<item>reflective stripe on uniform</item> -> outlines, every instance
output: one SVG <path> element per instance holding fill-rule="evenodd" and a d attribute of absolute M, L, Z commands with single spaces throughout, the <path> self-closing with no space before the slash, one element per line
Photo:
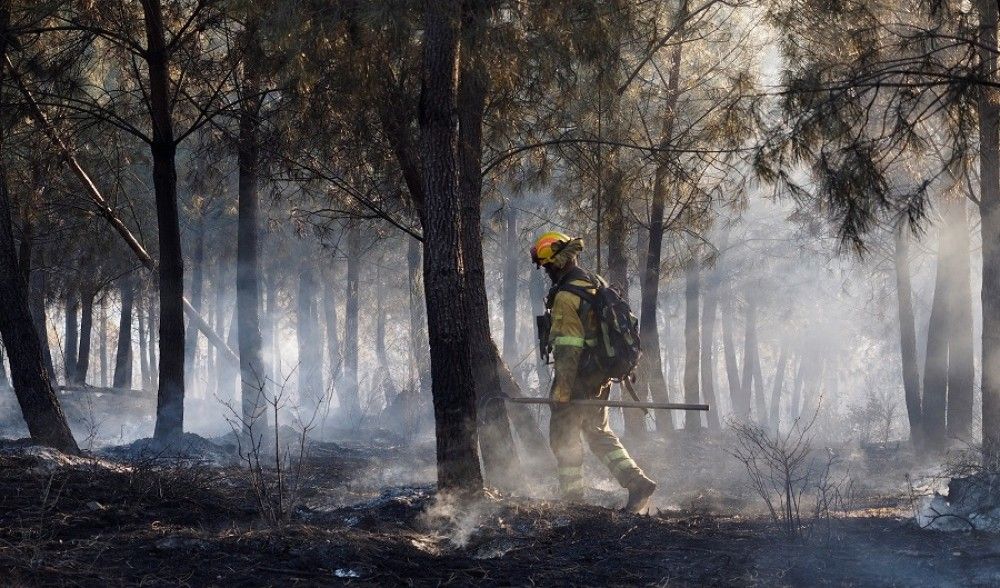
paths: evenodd
<path fill-rule="evenodd" d="M 613 469 L 616 474 L 631 470 L 638 468 L 637 464 L 629 457 L 625 457 L 616 461 L 612 463 L 609 467 Z"/>
<path fill-rule="evenodd" d="M 558 336 L 553 339 L 553 346 L 566 346 L 583 348 L 585 345 L 585 339 L 581 337 L 567 336 Z"/>
<path fill-rule="evenodd" d="M 568 467 L 562 467 L 558 468 L 558 475 L 561 477 L 582 477 L 582 466 L 570 466 Z"/>
<path fill-rule="evenodd" d="M 603 463 L 606 465 L 610 464 L 612 461 L 616 461 L 622 458 L 629 458 L 629 454 L 627 452 L 624 448 L 618 448 L 606 454 L 602 459 Z"/>

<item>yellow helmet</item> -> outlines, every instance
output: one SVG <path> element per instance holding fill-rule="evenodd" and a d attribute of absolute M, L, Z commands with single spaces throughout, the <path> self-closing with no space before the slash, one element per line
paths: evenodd
<path fill-rule="evenodd" d="M 534 245 L 531 249 L 532 260 L 537 267 L 541 267 L 551 262 L 553 258 L 565 244 L 573 239 L 569 236 L 559 232 L 546 232 L 537 239 Z"/>

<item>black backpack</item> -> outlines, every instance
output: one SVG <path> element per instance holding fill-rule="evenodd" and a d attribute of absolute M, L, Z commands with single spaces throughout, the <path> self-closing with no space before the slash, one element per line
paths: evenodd
<path fill-rule="evenodd" d="M 620 382 L 630 381 L 641 356 L 641 347 L 639 335 L 638 320 L 632 312 L 628 303 L 617 289 L 609 286 L 605 280 L 598 276 L 581 271 L 573 271 L 551 289 L 547 301 L 547 308 L 551 308 L 556 294 L 560 291 L 568 291 L 580 297 L 582 301 L 580 312 L 582 317 L 588 309 L 594 311 L 598 319 L 599 331 L 597 344 L 584 348 L 590 351 L 601 373 L 612 380 Z M 571 284 L 568 282 L 582 279 L 589 281 L 597 291 L 591 293 L 588 288 Z"/>

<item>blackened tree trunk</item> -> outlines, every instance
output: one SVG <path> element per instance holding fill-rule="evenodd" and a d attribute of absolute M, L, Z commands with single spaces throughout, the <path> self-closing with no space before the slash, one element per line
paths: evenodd
<path fill-rule="evenodd" d="M 73 385 L 77 383 L 77 369 L 79 334 L 79 300 L 78 291 L 75 284 L 69 284 L 67 288 L 65 300 L 65 323 L 63 352 L 64 378 L 67 385 Z"/>
<path fill-rule="evenodd" d="M 240 374 L 236 366 L 232 362 L 222 361 L 217 374 L 216 390 L 218 398 L 225 402 L 234 397 L 237 389 L 237 380 Z M 227 338 L 227 344 L 231 348 L 238 343 L 238 321 L 237 310 L 233 307 Z M 252 425 L 255 439 L 263 438 L 262 429 L 268 425 L 261 422 L 259 417 L 257 422 L 243 423 L 245 432 Z"/>
<path fill-rule="evenodd" d="M 801 416 L 801 406 L 802 394 L 804 389 L 805 381 L 808 376 L 810 353 L 802 353 L 799 358 L 799 362 L 793 387 L 793 391 L 788 409 L 790 422 L 794 423 Z"/>
<path fill-rule="evenodd" d="M 87 381 L 90 363 L 93 326 L 93 312 L 96 293 L 88 287 L 81 292 L 81 310 L 80 337 L 78 358 L 76 363 L 77 369 L 75 378 L 75 382 L 84 385 Z"/>
<path fill-rule="evenodd" d="M 431 396 L 430 358 L 423 285 L 422 276 L 422 259 L 420 243 L 412 238 L 408 245 L 408 252 L 407 256 L 408 268 L 410 310 L 410 343 L 413 348 L 414 360 L 422 398 L 426 399 Z"/>
<path fill-rule="evenodd" d="M 700 273 L 697 259 L 688 262 L 685 274 L 685 351 L 684 388 L 685 402 L 696 405 L 699 401 L 700 354 L 701 356 L 699 327 Z M 685 411 L 685 429 L 692 430 L 701 428 L 701 416 L 699 412 L 693 411 Z"/>
<path fill-rule="evenodd" d="M 912 303 L 912 291 L 909 252 L 909 238 L 905 224 L 901 224 L 896 233 L 894 256 L 897 289 L 898 317 L 900 332 L 900 350 L 905 402 L 910 432 L 911 443 L 918 446 L 922 443 L 921 384 L 918 363 L 914 313 Z"/>
<path fill-rule="evenodd" d="M 778 433 L 780 426 L 780 401 L 782 392 L 788 357 L 788 347 L 787 342 L 783 342 L 781 346 L 772 392 L 770 406 L 770 416 L 769 418 L 772 430 Z"/>
<path fill-rule="evenodd" d="M 716 374 L 715 370 L 716 360 L 714 352 L 715 340 L 715 327 L 718 304 L 718 290 L 720 279 L 720 272 L 718 267 L 710 271 L 705 288 L 702 313 L 701 354 L 700 366 L 701 372 L 701 387 L 704 400 L 711 408 L 706 417 L 708 429 L 715 431 L 720 430 L 719 408 L 717 404 L 715 389 L 715 383 Z"/>
<path fill-rule="evenodd" d="M 132 335 L 132 318 L 135 292 L 134 279 L 130 275 L 122 278 L 120 285 L 121 303 L 121 313 L 118 328 L 118 339 L 116 349 L 116 358 L 112 387 L 117 388 L 131 388 L 133 373 Z"/>
<path fill-rule="evenodd" d="M 140 288 L 136 301 L 136 313 L 138 326 L 139 344 L 140 369 L 141 389 L 146 390 L 152 389 L 151 373 L 148 359 L 149 357 L 147 347 L 146 319 L 145 312 L 143 305 L 143 292 Z"/>
<path fill-rule="evenodd" d="M 458 89 L 458 133 L 457 156 L 458 192 L 460 200 L 460 242 L 465 311 L 477 402 L 479 443 L 487 480 L 496 485 L 506 484 L 518 474 L 520 468 L 500 381 L 502 362 L 490 331 L 481 235 L 482 145 L 482 128 L 488 84 L 486 68 L 479 55 L 479 40 L 483 32 L 481 28 L 487 17 L 483 10 L 486 1 L 474 0 L 465 3 L 468 7 L 464 15 L 463 38 L 466 42 L 460 54 L 460 77 Z"/>
<path fill-rule="evenodd" d="M 721 327 L 723 343 L 723 349 L 731 409 L 734 414 L 742 415 L 742 387 L 740 379 L 740 374 L 733 334 L 734 313 L 732 308 L 733 294 L 732 286 L 728 286 L 723 302 Z"/>
<path fill-rule="evenodd" d="M 457 155 L 456 110 L 461 0 L 425 0 L 420 128 L 422 187 L 426 199 L 422 213 L 424 244 L 424 275 L 428 320 L 437 447 L 439 489 L 478 493 L 483 483 L 477 446 L 476 391 L 472 367 L 470 332 L 465 323 L 466 310 L 460 234 L 461 215 L 459 207 L 456 164 Z"/>
<path fill-rule="evenodd" d="M 258 132 L 260 111 L 259 84 L 257 69 L 260 57 L 257 20 L 251 16 L 244 31 L 244 73 L 239 121 L 238 168 L 238 223 L 237 234 L 236 317 L 238 325 L 238 342 L 240 362 L 241 399 L 244 422 L 248 424 L 256 420 L 261 421 L 254 424 L 254 432 L 263 435 L 271 419 L 262 414 L 268 393 L 268 368 L 264 363 L 260 318 L 261 299 L 259 247 L 260 232 L 258 182 L 260 161 Z"/>
<path fill-rule="evenodd" d="M 30 434 L 34 441 L 70 453 L 79 453 L 79 448 L 73 438 L 44 364 L 40 342 L 27 301 L 27 285 L 21 272 L 16 253 L 12 225 L 11 209 L 6 180 L 6 171 L 0 157 L 0 337 L 8 352 L 14 391 Z M 8 31 L 10 2 L 1 2 L 0 7 L 0 31 Z M 0 63 L 6 58 L 7 36 L 0 33 Z M 0 128 L 0 155 L 4 144 L 5 129 Z M 4 76 L 0 67 L 0 83 Z"/>
<path fill-rule="evenodd" d="M 10 381 L 7 373 L 7 369 L 5 363 L 5 353 L 1 344 L 0 346 L 0 389 L 6 390 L 10 388 Z"/>
<path fill-rule="evenodd" d="M 190 292 L 190 301 L 193 308 L 200 314 L 203 306 L 205 242 L 205 228 L 203 211 L 197 210 L 194 226 L 194 244 L 191 261 L 192 265 Z M 185 350 L 185 388 L 188 392 L 194 390 L 195 361 L 199 336 L 199 332 L 191 320 L 186 331 Z"/>
<path fill-rule="evenodd" d="M 978 104 L 980 171 L 980 206 L 983 266 L 982 271 L 982 418 L 984 465 L 995 468 L 1000 462 L 1000 106 L 996 89 L 982 85 L 979 90 Z M 979 47 L 982 79 L 995 82 L 997 78 L 997 42 L 998 4 L 989 0 L 979 0 Z"/>
<path fill-rule="evenodd" d="M 150 369 L 150 383 L 151 387 L 158 387 L 159 383 L 159 374 L 157 352 L 157 339 L 158 327 L 156 305 L 155 299 L 151 297 L 147 309 L 147 317 L 148 341 L 147 350 L 149 355 L 148 362 Z"/>
<path fill-rule="evenodd" d="M 520 260 L 517 254 L 521 249 L 517 240 L 518 225 L 516 208 L 509 203 L 505 213 L 504 252 L 505 256 L 503 272 L 503 323 L 504 327 L 503 350 L 504 358 L 508 365 L 513 365 L 518 361 L 517 336 L 517 329 L 518 319 L 517 315 L 518 277 L 518 269 Z"/>
<path fill-rule="evenodd" d="M 327 354 L 328 358 L 330 382 L 330 389 L 339 390 L 339 381 L 343 366 L 343 358 L 340 341 L 340 333 L 337 306 L 336 288 L 334 287 L 335 273 L 331 270 L 329 276 L 324 282 L 324 320 L 326 332 Z"/>
<path fill-rule="evenodd" d="M 756 361 L 757 346 L 756 333 L 756 306 L 751 296 L 747 303 L 744 338 L 743 371 L 741 385 L 741 391 L 739 409 L 737 413 L 739 417 L 745 420 L 749 420 L 751 415 L 751 408 L 754 391 L 754 368 Z M 762 415 L 758 414 L 756 418 L 761 419 Z M 758 396 L 761 390 L 757 387 Z"/>
<path fill-rule="evenodd" d="M 48 335 L 48 325 L 46 309 L 46 299 L 48 295 L 47 272 L 44 268 L 43 255 L 40 251 L 38 257 L 39 262 L 35 264 L 35 268 L 31 273 L 28 283 L 28 301 L 34 325 L 38 334 L 43 356 L 43 362 L 51 382 L 56 383 L 56 376 Z"/>
<path fill-rule="evenodd" d="M 359 362 L 359 289 L 360 267 L 362 260 L 360 228 L 353 222 L 348 228 L 347 241 L 347 273 L 345 307 L 345 324 L 344 347 L 345 351 L 343 387 L 339 398 L 341 409 L 349 419 L 360 419 Z"/>
<path fill-rule="evenodd" d="M 665 157 L 657 164 L 650 213 L 648 248 L 641 284 L 640 319 L 640 339 L 644 351 L 638 372 L 640 387 L 648 390 L 648 396 L 659 401 L 666 401 L 668 395 L 660 352 L 660 340 L 657 321 L 660 277 L 665 219 L 666 200 L 669 188 L 670 161 Z M 678 44 L 672 50 L 663 115 L 660 144 L 664 149 L 671 144 L 676 118 L 676 110 L 679 93 L 679 77 L 681 62 L 682 45 Z M 672 419 L 667 415 L 657 415 L 668 417 L 657 420 L 657 432 L 662 436 L 672 429 Z"/>
<path fill-rule="evenodd" d="M 175 157 L 176 151 L 170 102 L 172 93 L 169 74 L 169 51 L 166 44 L 164 23 L 160 0 L 142 0 L 147 46 L 144 54 L 149 74 L 149 108 L 152 130 L 153 187 L 155 195 L 160 259 L 158 279 L 160 312 L 159 323 L 159 381 L 154 438 L 164 440 L 177 437 L 183 432 L 184 412 L 184 345 L 183 298 L 184 268 L 178 212 Z"/>
<path fill-rule="evenodd" d="M 307 422 L 320 411 L 324 397 L 322 383 L 322 362 L 323 348 L 319 326 L 318 299 L 318 290 L 313 269 L 308 261 L 304 261 L 300 270 L 297 303 L 297 325 L 299 402 L 303 417 Z"/>
<path fill-rule="evenodd" d="M 949 277 L 949 296 L 948 391 L 946 429 L 948 438 L 971 442 L 968 437 L 973 425 L 974 352 L 973 341 L 973 326 L 970 283 L 971 279 L 969 225 L 965 198 L 960 198 L 947 204 L 946 215 L 951 253 L 948 265 Z"/>
<path fill-rule="evenodd" d="M 921 412 L 924 439 L 926 443 L 926 448 L 933 451 L 943 450 L 946 442 L 946 416 L 948 373 L 948 297 L 948 260 L 947 231 L 942 228 L 938 246 L 936 274 L 931 312 L 929 322 L 923 381 L 924 386 Z"/>

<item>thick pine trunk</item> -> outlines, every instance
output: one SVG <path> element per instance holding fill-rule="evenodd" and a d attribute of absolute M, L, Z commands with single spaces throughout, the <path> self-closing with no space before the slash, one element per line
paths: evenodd
<path fill-rule="evenodd" d="M 918 363 L 914 313 L 912 303 L 912 290 L 910 269 L 908 228 L 904 223 L 896 231 L 894 262 L 896 276 L 901 363 L 905 403 L 910 432 L 911 443 L 918 445 L 922 443 L 921 384 Z"/>
<path fill-rule="evenodd" d="M 684 390 L 685 402 L 695 404 L 699 402 L 700 355 L 701 355 L 699 326 L 700 278 L 700 273 L 697 260 L 693 260 L 688 263 L 685 274 L 685 345 Z M 685 411 L 685 430 L 693 430 L 701 427 L 701 416 L 699 412 L 693 411 Z"/>
<path fill-rule="evenodd" d="M 772 431 L 778 432 L 780 428 L 780 402 L 783 390 L 783 386 L 788 357 L 788 346 L 786 342 L 782 342 L 781 348 L 774 381 L 773 386 L 770 404 L 770 414 L 769 418 Z"/>
<path fill-rule="evenodd" d="M 330 390 L 338 390 L 340 385 L 339 381 L 343 365 L 343 358 L 340 343 L 340 336 L 337 308 L 336 288 L 334 286 L 335 273 L 331 271 L 328 279 L 324 280 L 324 322 L 326 331 L 327 359 L 329 366 Z"/>
<path fill-rule="evenodd" d="M 457 186 L 460 203 L 459 235 L 466 321 L 477 403 L 479 445 L 482 455 L 486 479 L 494 485 L 507 485 L 519 475 L 520 465 L 515 447 L 501 383 L 501 371 L 507 372 L 506 377 L 512 377 L 503 362 L 490 332 L 488 303 L 485 288 L 485 272 L 482 248 L 481 223 L 481 189 L 482 128 L 488 82 L 486 70 L 477 53 L 481 21 L 485 16 L 474 8 L 465 13 L 463 37 L 467 42 L 460 54 L 460 76 L 458 88 Z"/>
<path fill-rule="evenodd" d="M 238 186 L 237 264 L 236 273 L 236 320 L 238 329 L 241 405 L 245 426 L 254 421 L 254 432 L 263 436 L 271 421 L 264 410 L 269 393 L 268 382 L 269 369 L 264 360 L 260 319 L 261 297 L 261 281 L 259 243 L 260 233 L 258 181 L 260 160 L 258 131 L 260 108 L 255 61 L 258 57 L 257 21 L 252 18 L 244 30 L 245 52 L 243 95 L 239 118 L 239 134 L 237 150 Z"/>
<path fill-rule="evenodd" d="M 460 232 L 461 216 L 458 197 L 456 111 L 461 0 L 425 0 L 420 127 L 422 186 L 425 199 L 422 217 L 424 241 L 424 271 L 431 357 L 432 379 L 437 444 L 438 486 L 441 490 L 480 491 L 483 482 L 477 447 L 476 390 L 472 367 L 470 334 L 465 323 L 466 310 Z"/>
<path fill-rule="evenodd" d="M 51 446 L 66 452 L 79 453 L 79 448 L 73 438 L 44 364 L 40 342 L 27 300 L 28 290 L 16 256 L 11 217 L 11 205 L 7 189 L 6 172 L 0 157 L 0 337 L 8 352 L 14 391 L 31 437 L 35 442 Z M 9 22 L 9 3 L 0 3 L 0 30 L 7 30 Z M 7 38 L 0 34 L 0 63 L 6 58 Z M 4 144 L 4 129 L 0 129 L 0 155 Z M 0 83 L 4 76 L 0 67 Z"/>
<path fill-rule="evenodd" d="M 360 229 L 353 223 L 348 227 L 347 242 L 347 275 L 345 299 L 345 327 L 344 344 L 345 352 L 343 385 L 339 399 L 342 412 L 352 421 L 361 418 L 359 386 L 359 339 L 359 279 L 362 260 Z"/>
<path fill-rule="evenodd" d="M 155 298 L 151 295 L 147 309 L 147 340 L 148 364 L 150 368 L 150 388 L 158 388 L 159 384 L 159 366 L 157 354 L 158 313 L 156 309 L 157 306 Z"/>
<path fill-rule="evenodd" d="M 121 306 L 121 311 L 118 328 L 118 341 L 117 339 L 115 366 L 112 387 L 117 388 L 131 388 L 133 372 L 132 335 L 132 318 L 135 294 L 134 279 L 130 276 L 125 276 L 120 282 Z"/>
<path fill-rule="evenodd" d="M 96 293 L 89 289 L 81 292 L 81 314 L 79 352 L 76 364 L 76 372 L 75 381 L 81 385 L 86 385 L 88 376 L 91 356 L 91 348 L 93 329 L 93 312 Z"/>
<path fill-rule="evenodd" d="M 148 358 L 146 327 L 146 318 L 143 303 L 143 293 L 140 288 L 136 301 L 136 313 L 138 326 L 139 344 L 140 369 L 141 389 L 148 390 L 152 389 L 151 380 L 151 376 Z"/>
<path fill-rule="evenodd" d="M 28 301 L 33 322 L 38 335 L 43 356 L 43 362 L 51 382 L 56 383 L 56 375 L 48 335 L 48 323 L 46 309 L 46 299 L 48 295 L 47 272 L 44 268 L 43 255 L 40 251 L 37 256 L 39 261 L 36 265 L 29 278 Z"/>
<path fill-rule="evenodd" d="M 997 89 L 983 86 L 980 90 L 979 102 L 980 172 L 980 206 L 983 266 L 982 271 L 982 418 L 984 465 L 995 468 L 1000 462 L 1000 103 L 997 99 Z M 983 79 L 996 82 L 998 8 L 997 3 L 990 0 L 979 0 L 980 16 L 979 49 Z"/>
<path fill-rule="evenodd" d="M 733 333 L 734 326 L 733 295 L 732 287 L 730 285 L 726 291 L 722 309 L 722 323 L 721 327 L 723 344 L 723 350 L 729 393 L 731 412 L 742 417 L 743 409 L 742 399 L 743 395 L 740 377 L 740 367 L 738 363 Z"/>
<path fill-rule="evenodd" d="M 191 262 L 192 262 L 190 293 L 189 301 L 194 309 L 200 314 L 203 306 L 205 237 L 204 215 L 202 211 L 195 211 L 197 217 L 194 224 L 194 244 Z M 199 335 L 199 331 L 190 320 L 185 335 L 185 389 L 191 393 L 195 391 L 195 364 Z"/>
<path fill-rule="evenodd" d="M 949 439 L 967 441 L 973 425 L 974 407 L 973 389 L 975 382 L 972 309 L 969 225 L 965 198 L 960 198 L 947 204 L 946 217 L 948 221 L 949 245 L 951 252 L 948 268 L 949 272 L 949 331 L 948 392 L 946 432 Z"/>
<path fill-rule="evenodd" d="M 153 169 L 153 185 L 155 197 L 159 244 L 159 338 L 160 344 L 158 397 L 154 438 L 161 440 L 176 438 L 183 432 L 185 391 L 184 384 L 184 324 L 183 320 L 184 268 L 178 212 L 175 157 L 176 151 L 170 103 L 172 93 L 169 74 L 169 52 L 166 46 L 165 31 L 160 0 L 142 0 L 147 46 L 144 56 L 148 66 L 149 80 L 149 110 L 153 132 L 151 146 Z"/>

